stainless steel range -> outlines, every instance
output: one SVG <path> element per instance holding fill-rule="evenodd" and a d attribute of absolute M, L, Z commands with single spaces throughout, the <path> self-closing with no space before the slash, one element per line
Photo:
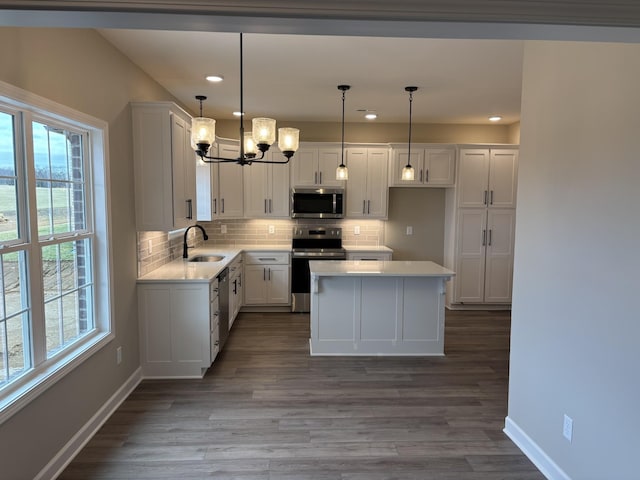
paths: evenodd
<path fill-rule="evenodd" d="M 310 283 L 309 260 L 346 260 L 346 251 L 342 246 L 342 229 L 338 227 L 294 227 L 292 239 L 292 312 L 310 312 Z"/>

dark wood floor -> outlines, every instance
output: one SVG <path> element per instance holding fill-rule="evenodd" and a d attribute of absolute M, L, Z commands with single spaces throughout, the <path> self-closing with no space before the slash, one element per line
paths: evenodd
<path fill-rule="evenodd" d="M 507 409 L 508 357 L 510 318 L 507 312 L 446 312 L 446 356 L 438 358 L 399 357 L 310 357 L 308 353 L 309 317 L 304 314 L 240 314 L 225 349 L 203 380 L 143 381 L 63 473 L 60 479 L 159 479 L 316 480 L 467 480 L 490 479 L 513 480 L 545 480 L 542 475 L 502 432 Z"/>

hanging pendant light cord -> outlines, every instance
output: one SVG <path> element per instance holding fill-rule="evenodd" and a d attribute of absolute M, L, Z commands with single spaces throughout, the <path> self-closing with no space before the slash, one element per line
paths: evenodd
<path fill-rule="evenodd" d="M 344 143 L 345 121 L 345 93 L 346 89 L 342 89 L 342 133 L 341 154 L 341 163 L 340 167 L 344 165 Z"/>
<path fill-rule="evenodd" d="M 413 93 L 414 92 L 410 91 L 409 96 L 409 125 L 408 146 L 408 164 L 410 165 L 411 142 L 412 136 L 412 109 Z"/>
<path fill-rule="evenodd" d="M 245 159 L 244 144 L 244 117 L 243 94 L 243 35 L 241 31 L 240 36 L 240 116 L 239 114 L 240 122 L 240 159 Z"/>

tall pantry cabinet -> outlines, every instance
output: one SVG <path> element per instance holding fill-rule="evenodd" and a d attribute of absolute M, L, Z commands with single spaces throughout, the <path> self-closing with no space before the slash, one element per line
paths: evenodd
<path fill-rule="evenodd" d="M 487 148 L 461 148 L 458 157 L 458 177 L 457 188 L 447 191 L 445 237 L 445 265 L 457 274 L 447 287 L 447 306 L 462 308 L 466 305 L 509 305 L 511 301 L 512 287 L 518 152 L 517 148 L 491 147 Z"/>

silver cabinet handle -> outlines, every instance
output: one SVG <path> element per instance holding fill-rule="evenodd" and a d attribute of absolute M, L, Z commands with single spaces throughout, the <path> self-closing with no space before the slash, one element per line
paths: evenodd
<path fill-rule="evenodd" d="M 188 199 L 186 200 L 187 206 L 187 214 L 186 218 L 188 219 L 192 219 L 193 217 L 192 199 Z"/>
<path fill-rule="evenodd" d="M 217 198 L 214 198 L 213 201 L 213 211 L 214 209 L 213 213 L 216 214 L 217 214 Z"/>
<path fill-rule="evenodd" d="M 225 202 L 223 197 L 221 200 L 221 213 L 224 214 L 225 212 Z"/>
<path fill-rule="evenodd" d="M 491 246 L 492 244 L 492 229 L 489 229 L 488 245 Z"/>
<path fill-rule="evenodd" d="M 482 246 L 486 246 L 486 229 L 483 229 L 482 232 Z"/>
<path fill-rule="evenodd" d="M 490 204 L 493 205 L 494 192 L 492 189 L 490 192 Z"/>
<path fill-rule="evenodd" d="M 487 198 L 488 192 L 486 189 L 484 192 L 484 197 L 483 204 L 486 205 L 487 205 Z"/>
<path fill-rule="evenodd" d="M 366 200 L 363 200 L 363 212 L 361 213 L 365 214 L 366 212 Z"/>

